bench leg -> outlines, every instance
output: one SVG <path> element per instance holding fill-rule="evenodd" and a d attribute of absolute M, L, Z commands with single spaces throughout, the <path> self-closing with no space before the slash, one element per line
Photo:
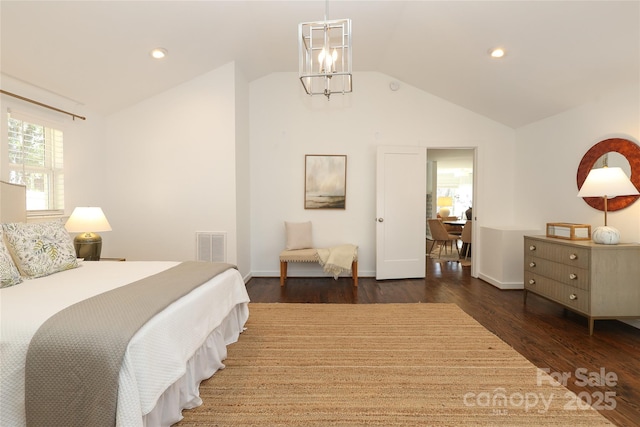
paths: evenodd
<path fill-rule="evenodd" d="M 352 262 L 352 271 L 353 285 L 354 287 L 358 287 L 358 264 L 357 260 Z"/>
<path fill-rule="evenodd" d="M 281 261 L 280 264 L 280 285 L 281 287 L 284 286 L 287 275 L 287 271 L 288 263 L 285 261 Z"/>

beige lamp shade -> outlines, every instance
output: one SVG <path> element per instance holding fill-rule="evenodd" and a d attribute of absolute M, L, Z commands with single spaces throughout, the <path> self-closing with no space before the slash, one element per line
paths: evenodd
<path fill-rule="evenodd" d="M 64 227 L 70 232 L 98 232 L 111 231 L 112 229 L 105 215 L 100 207 L 76 207 Z"/>
<path fill-rule="evenodd" d="M 604 167 L 591 170 L 579 191 L 578 197 L 605 197 L 609 199 L 619 196 L 626 195 L 636 195 L 640 194 L 628 177 L 620 167 Z"/>
<path fill-rule="evenodd" d="M 448 207 L 452 206 L 453 202 L 451 197 L 447 196 L 442 196 L 437 198 L 437 205 L 440 207 Z"/>
<path fill-rule="evenodd" d="M 77 257 L 89 261 L 99 261 L 100 259 L 102 244 L 102 238 L 96 232 L 111 231 L 112 229 L 101 208 L 97 207 L 76 207 L 65 225 L 67 231 L 80 233 L 74 239 L 74 245 Z"/>
<path fill-rule="evenodd" d="M 592 232 L 592 239 L 595 243 L 604 244 L 617 244 L 620 240 L 620 233 L 616 228 L 608 226 L 607 219 L 607 200 L 618 196 L 635 195 L 640 194 L 633 184 L 621 168 L 617 167 L 604 167 L 590 170 L 588 175 L 578 193 L 578 197 L 599 197 L 603 198 L 604 204 L 604 226 L 598 227 Z"/>

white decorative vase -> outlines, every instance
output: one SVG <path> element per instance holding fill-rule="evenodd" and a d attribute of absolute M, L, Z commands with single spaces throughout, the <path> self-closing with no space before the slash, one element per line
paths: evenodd
<path fill-rule="evenodd" d="M 618 244 L 620 241 L 620 234 L 618 230 L 612 227 L 608 226 L 602 226 L 596 228 L 592 233 L 592 239 L 595 243 L 602 244 Z"/>

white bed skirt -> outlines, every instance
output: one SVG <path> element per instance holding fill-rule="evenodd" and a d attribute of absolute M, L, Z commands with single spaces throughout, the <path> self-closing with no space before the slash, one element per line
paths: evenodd
<path fill-rule="evenodd" d="M 169 426 L 183 419 L 182 410 L 194 408 L 201 405 L 202 401 L 199 395 L 199 386 L 201 381 L 210 377 L 218 370 L 224 368 L 223 360 L 227 357 L 227 345 L 236 342 L 248 317 L 248 305 L 244 303 L 236 306 L 224 320 L 222 324 L 209 335 L 205 342 L 187 362 L 186 373 L 162 394 L 153 410 L 143 418 L 144 427 Z"/>
<path fill-rule="evenodd" d="M 143 427 L 146 413 L 148 426 L 170 425 L 181 419 L 181 409 L 200 405 L 198 386 L 200 381 L 211 376 L 222 364 L 226 356 L 226 345 L 236 341 L 248 317 L 249 297 L 242 277 L 236 269 L 229 269 L 171 304 L 151 319 L 132 337 L 124 356 L 119 376 L 116 425 L 124 427 Z M 82 267 L 27 281 L 17 286 L 0 289 L 2 308 L 0 312 L 0 346 L 2 350 L 0 377 L 3 392 L 0 398 L 0 426 L 26 427 L 25 398 L 25 376 L 26 356 L 31 339 L 41 325 L 58 312 L 80 301 L 128 284 L 175 266 L 178 262 L 158 261 L 132 261 L 117 263 L 85 262 Z M 165 394 L 165 390 L 174 388 L 180 391 Z M 184 397 L 165 397 L 182 393 Z M 175 408 L 172 412 L 165 408 Z"/>

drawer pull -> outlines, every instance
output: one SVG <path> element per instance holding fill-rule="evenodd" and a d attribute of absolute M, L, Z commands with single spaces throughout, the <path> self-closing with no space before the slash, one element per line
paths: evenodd
<path fill-rule="evenodd" d="M 569 276 L 569 277 L 571 280 L 575 280 L 577 279 L 577 275 L 575 273 L 571 273 Z"/>
<path fill-rule="evenodd" d="M 536 266 L 536 263 L 534 262 L 530 262 L 529 265 L 529 267 L 533 267 L 532 268 Z"/>
<path fill-rule="evenodd" d="M 529 279 L 528 283 L 531 285 L 535 285 L 536 283 L 535 279 Z"/>
<path fill-rule="evenodd" d="M 530 251 L 534 251 L 536 250 L 536 246 L 534 245 L 530 245 L 529 248 Z"/>
<path fill-rule="evenodd" d="M 576 260 L 578 258 L 577 254 L 573 253 L 571 255 L 570 253 L 569 259 L 572 260 Z"/>
<path fill-rule="evenodd" d="M 578 299 L 577 295 L 573 294 L 572 293 L 569 297 L 570 300 L 576 300 Z"/>

